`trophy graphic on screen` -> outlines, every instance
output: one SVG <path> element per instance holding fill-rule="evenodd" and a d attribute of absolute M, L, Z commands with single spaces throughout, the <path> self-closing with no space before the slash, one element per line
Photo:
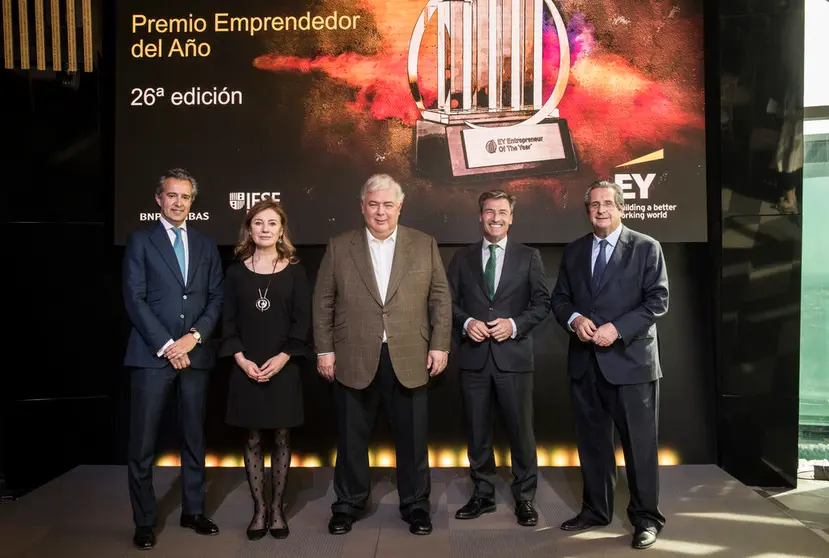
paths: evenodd
<path fill-rule="evenodd" d="M 546 174 L 576 170 L 578 164 L 567 122 L 559 116 L 558 105 L 563 97 L 569 76 L 570 52 L 564 20 L 552 0 L 429 0 L 414 27 L 408 53 L 408 76 L 412 94 L 422 116 L 415 127 L 415 164 L 417 172 L 428 177 L 451 180 Z M 422 46 L 435 16 L 437 21 L 436 54 L 436 99 L 426 105 L 423 95 L 428 90 L 418 71 Z M 545 44 L 544 8 L 553 22 L 559 55 L 559 67 L 554 88 L 545 99 L 543 93 L 543 50 L 551 45 Z"/>

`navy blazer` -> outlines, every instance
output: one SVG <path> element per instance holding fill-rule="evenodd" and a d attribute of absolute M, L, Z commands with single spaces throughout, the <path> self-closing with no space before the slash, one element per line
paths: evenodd
<path fill-rule="evenodd" d="M 169 362 L 165 357 L 158 357 L 157 353 L 168 340 L 177 340 L 192 328 L 197 329 L 203 338 L 188 355 L 193 368 L 208 369 L 215 363 L 215 352 L 210 343 L 211 335 L 220 317 L 223 292 L 222 286 L 223 276 L 220 257 L 215 243 L 188 225 L 187 234 L 189 257 L 188 281 L 185 285 L 169 236 L 161 221 L 147 228 L 134 232 L 128 240 L 123 265 L 123 295 L 127 313 L 132 323 L 124 362 L 126 366 L 145 368 L 161 368 Z"/>
<path fill-rule="evenodd" d="M 565 249 L 557 282 L 552 296 L 553 310 L 557 322 L 570 334 L 568 358 L 568 371 L 573 378 L 579 378 L 587 371 L 591 351 L 595 353 L 602 373 L 609 382 L 617 385 L 645 383 L 662 377 L 659 353 L 656 321 L 667 313 L 669 302 L 668 276 L 661 246 L 655 239 L 623 226 L 618 242 L 609 260 L 596 293 L 591 290 L 591 264 L 593 237 L 591 233 L 569 244 Z M 599 347 L 591 343 L 583 343 L 568 327 L 568 320 L 575 311 L 592 320 L 597 327 L 609 322 L 615 326 L 621 337 L 609 347 Z"/>
<path fill-rule="evenodd" d="M 455 339 L 459 346 L 459 365 L 460 369 L 479 370 L 484 368 L 490 349 L 498 369 L 508 372 L 530 372 L 534 370 L 534 355 L 531 331 L 548 316 L 550 309 L 550 295 L 545 272 L 538 250 L 510 240 L 506 246 L 501 276 L 493 300 L 489 300 L 487 287 L 484 279 L 482 259 L 482 241 L 460 249 L 454 255 L 449 265 L 448 278 L 452 296 Z M 513 318 L 517 333 L 515 339 L 510 338 L 500 343 L 487 339 L 480 343 L 474 341 L 463 333 L 463 325 L 469 317 L 487 322 L 499 318 Z"/>

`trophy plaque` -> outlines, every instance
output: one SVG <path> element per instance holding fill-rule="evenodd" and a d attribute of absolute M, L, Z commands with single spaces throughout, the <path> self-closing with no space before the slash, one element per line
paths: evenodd
<path fill-rule="evenodd" d="M 422 116 L 415 126 L 415 171 L 425 176 L 447 180 L 477 179 L 559 173 L 578 169 L 578 164 L 567 122 L 559 116 L 558 106 L 568 82 L 570 61 L 569 43 L 563 18 L 552 0 L 429 0 L 414 28 L 408 53 L 408 76 L 412 94 Z M 435 15 L 437 20 L 436 54 L 437 66 L 437 99 L 427 107 L 422 96 L 418 68 L 421 46 L 430 23 Z M 559 50 L 559 68 L 554 90 L 544 100 L 542 88 L 545 8 L 554 23 Z"/>

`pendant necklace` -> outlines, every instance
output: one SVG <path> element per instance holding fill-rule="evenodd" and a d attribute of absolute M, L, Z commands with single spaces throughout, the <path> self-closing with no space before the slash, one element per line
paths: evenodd
<path fill-rule="evenodd" d="M 265 312 L 269 309 L 271 304 L 267 296 L 269 287 L 279 259 L 278 256 L 274 261 L 272 274 L 270 276 L 266 287 L 263 294 L 262 288 L 258 288 L 259 296 L 255 303 L 256 308 L 261 312 Z M 252 267 L 255 274 L 255 258 L 252 256 Z"/>

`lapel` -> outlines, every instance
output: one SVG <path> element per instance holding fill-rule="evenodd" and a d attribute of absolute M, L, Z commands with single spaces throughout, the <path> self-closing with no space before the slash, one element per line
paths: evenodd
<path fill-rule="evenodd" d="M 378 305 L 383 306 L 376 280 L 369 252 L 367 236 L 367 232 L 363 229 L 354 232 L 351 242 L 351 254 L 356 268 L 370 294 L 374 298 Z"/>
<path fill-rule="evenodd" d="M 406 228 L 398 225 L 397 237 L 396 238 L 392 265 L 386 297 L 386 302 L 390 301 L 398 289 L 404 276 L 409 263 L 412 259 L 411 241 Z"/>
<path fill-rule="evenodd" d="M 187 285 L 190 285 L 194 279 L 195 273 L 201 259 L 201 255 L 203 248 L 203 243 L 199 234 L 195 230 L 188 226 L 187 233 L 189 257 L 187 273 L 188 275 Z"/>
<path fill-rule="evenodd" d="M 584 282 L 584 287 L 588 294 L 592 295 L 592 289 L 591 285 L 592 275 L 592 259 L 593 237 L 593 233 L 590 233 L 582 238 L 582 245 L 578 254 L 578 267 L 584 271 L 580 274 Z"/>
<path fill-rule="evenodd" d="M 501 275 L 496 290 L 493 300 L 495 300 L 509 290 L 510 284 L 514 279 L 516 277 L 515 270 L 518 255 L 513 242 L 508 241 L 502 257 L 504 258 Z"/>
<path fill-rule="evenodd" d="M 467 255 L 467 263 L 472 273 L 474 279 L 483 293 L 484 297 L 488 299 L 488 294 L 483 272 L 482 256 L 483 240 L 481 240 L 471 246 Z"/>
<path fill-rule="evenodd" d="M 150 237 L 151 242 L 155 245 L 163 259 L 179 282 L 184 287 L 184 279 L 182 276 L 177 259 L 167 232 L 163 224 L 159 221 Z"/>
<path fill-rule="evenodd" d="M 630 247 L 630 240 L 627 228 L 623 227 L 620 236 L 609 261 L 608 261 L 598 289 L 594 295 L 597 296 L 608 283 L 616 271 L 620 268 L 622 263 L 628 259 Z"/>

